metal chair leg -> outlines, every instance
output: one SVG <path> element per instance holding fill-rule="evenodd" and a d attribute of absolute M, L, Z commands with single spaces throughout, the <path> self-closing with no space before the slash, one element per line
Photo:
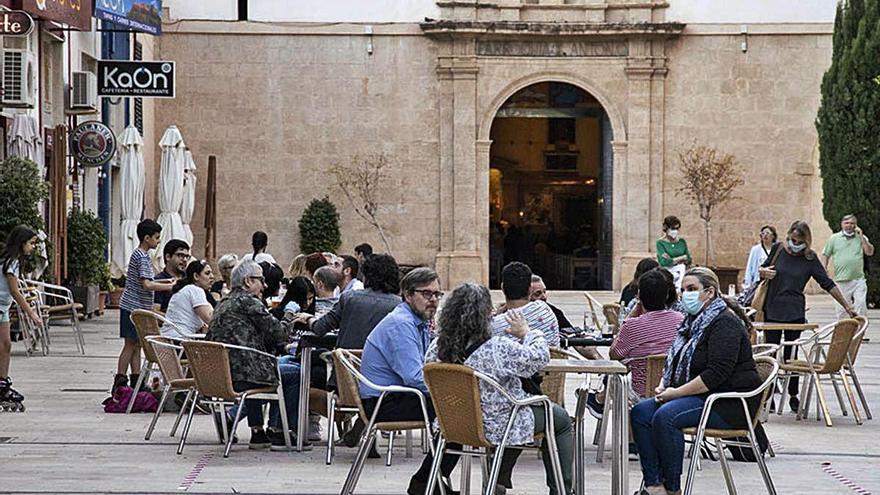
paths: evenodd
<path fill-rule="evenodd" d="M 843 416 L 848 416 L 848 411 L 846 407 L 845 402 L 842 396 L 835 374 L 829 374 L 829 377 L 837 398 L 840 407 L 842 412 Z"/>
<path fill-rule="evenodd" d="M 344 495 L 349 495 L 353 493 L 358 481 L 360 474 L 369 451 L 375 440 L 376 430 L 371 423 L 365 428 L 360 441 L 360 448 L 346 478 L 341 494 Z"/>
<path fill-rule="evenodd" d="M 428 481 L 426 493 L 433 494 L 438 482 L 440 475 L 440 470 L 441 460 L 446 448 L 446 442 L 442 435 L 438 435 L 438 438 L 436 446 L 434 450 L 435 455 L 434 455 Z M 349 495 L 348 493 L 344 492 L 343 495 Z"/>
<path fill-rule="evenodd" d="M 330 392 L 328 395 L 329 404 L 328 405 L 328 430 L 327 447 L 325 464 L 329 466 L 332 462 L 332 458 L 334 453 L 334 433 L 336 428 L 335 419 L 335 408 L 336 402 L 335 393 Z"/>
<path fill-rule="evenodd" d="M 187 391 L 187 394 L 181 406 L 177 416 L 170 432 L 170 437 L 174 437 L 180 422 L 184 414 L 185 414 L 186 408 L 192 398 L 192 395 L 197 392 L 192 388 Z"/>
<path fill-rule="evenodd" d="M 147 371 L 152 369 L 151 363 L 145 359 L 141 367 L 137 382 L 133 389 L 129 403 L 126 410 L 126 414 L 131 413 L 136 397 L 141 385 L 145 379 L 145 374 Z"/>
<path fill-rule="evenodd" d="M 612 394 L 608 393 L 609 388 L 606 388 L 606 393 L 603 411 L 603 416 L 601 420 L 601 425 L 597 425 L 599 431 L 598 432 L 597 453 L 596 462 L 601 464 L 604 459 L 604 454 L 606 442 L 609 419 L 612 409 L 611 403 L 613 402 Z"/>
<path fill-rule="evenodd" d="M 388 446 L 386 460 L 386 467 L 390 467 L 392 464 L 392 456 L 394 439 L 396 432 L 394 431 L 389 431 Z"/>
<path fill-rule="evenodd" d="M 411 458 L 413 454 L 413 430 L 405 430 L 405 458 Z"/>
<path fill-rule="evenodd" d="M 171 386 L 168 384 L 166 384 L 157 409 L 153 416 L 145 436 L 145 440 L 149 440 L 153 432 L 159 417 L 161 414 L 171 390 Z"/>
<path fill-rule="evenodd" d="M 545 403 L 545 416 L 546 420 L 544 439 L 546 443 L 546 448 L 549 454 L 554 477 L 557 495 L 566 495 L 566 489 L 564 485 L 564 479 L 562 473 L 560 460 L 558 454 L 558 450 L 555 437 L 555 426 L 553 416 L 552 404 Z M 494 484 L 492 488 L 494 492 Z"/>
<path fill-rule="evenodd" d="M 788 394 L 788 389 L 791 378 L 791 372 L 786 372 L 784 381 L 781 393 L 780 403 L 777 409 L 777 415 L 782 415 L 784 411 L 784 407 Z"/>
<path fill-rule="evenodd" d="M 461 476 L 459 491 L 460 495 L 470 495 L 470 485 L 472 462 L 471 456 L 466 455 L 462 455 L 459 460 Z M 471 447 L 462 445 L 462 451 L 464 452 L 473 451 Z"/>
<path fill-rule="evenodd" d="M 183 433 L 182 433 L 177 452 L 178 456 L 182 454 L 184 447 L 189 431 L 193 417 L 196 405 L 199 395 L 197 391 L 194 397 L 193 397 L 188 415 L 187 420 L 184 425 Z"/>
<path fill-rule="evenodd" d="M 855 395 L 846 377 L 845 373 L 842 370 L 840 373 L 841 382 L 842 381 L 844 390 L 849 400 L 853 413 L 853 415 L 856 421 L 857 425 L 862 425 L 863 423 L 860 412 L 855 399 Z"/>
<path fill-rule="evenodd" d="M 736 495 L 736 490 L 728 462 L 725 455 L 723 446 L 720 438 L 715 438 L 715 447 L 718 454 L 727 489 L 728 495 Z"/>
<path fill-rule="evenodd" d="M 816 389 L 816 393 L 818 401 L 821 405 L 823 415 L 825 420 L 826 426 L 832 427 L 833 425 L 827 403 L 823 392 L 821 386 L 819 378 L 815 373 L 812 373 L 814 380 Z"/>
<path fill-rule="evenodd" d="M 221 411 L 223 422 L 224 435 L 226 436 L 226 445 L 224 451 L 224 458 L 228 458 L 234 438 L 241 416 L 241 412 L 244 399 L 243 396 L 236 411 L 235 419 L 234 417 L 231 432 L 233 434 L 226 435 L 226 414 L 225 407 L 221 407 L 222 411 Z M 289 438 L 289 435 L 285 430 L 284 435 Z"/>
<path fill-rule="evenodd" d="M 861 386 L 856 372 L 853 366 L 850 366 L 848 369 L 853 382 L 853 384 L 859 396 L 862 406 L 865 411 L 866 417 L 869 420 L 873 419 L 872 414 L 868 405 L 865 395 Z"/>
<path fill-rule="evenodd" d="M 689 463 L 686 481 L 683 495 L 691 495 L 693 488 L 698 461 L 700 457 L 699 446 L 702 442 L 702 439 L 705 432 L 698 428 L 697 433 L 694 438 L 694 443 L 691 452 L 691 458 Z"/>
<path fill-rule="evenodd" d="M 751 425 L 749 425 L 750 435 L 749 433 L 748 438 L 755 456 L 769 495 L 776 495 L 776 491 L 764 458 L 755 440 L 754 431 Z"/>

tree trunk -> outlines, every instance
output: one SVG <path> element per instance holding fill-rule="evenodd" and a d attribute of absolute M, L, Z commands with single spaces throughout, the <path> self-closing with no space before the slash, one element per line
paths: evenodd
<path fill-rule="evenodd" d="M 707 267 L 713 266 L 713 256 L 711 241 L 711 223 L 709 220 L 705 220 L 705 232 L 706 236 L 705 243 L 706 244 L 705 251 L 705 262 Z"/>

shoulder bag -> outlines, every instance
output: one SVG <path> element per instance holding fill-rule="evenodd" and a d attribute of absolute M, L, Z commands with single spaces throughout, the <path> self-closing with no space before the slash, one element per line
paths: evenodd
<path fill-rule="evenodd" d="M 754 321 L 759 322 L 764 320 L 764 306 L 765 304 L 770 281 L 769 279 L 762 279 L 755 289 L 751 304 L 751 307 L 756 310 L 756 314 L 754 316 Z M 766 263 L 761 266 L 763 267 L 775 266 L 777 260 L 780 253 L 783 249 L 781 243 L 777 243 L 775 247 L 775 252 L 769 264 Z"/>

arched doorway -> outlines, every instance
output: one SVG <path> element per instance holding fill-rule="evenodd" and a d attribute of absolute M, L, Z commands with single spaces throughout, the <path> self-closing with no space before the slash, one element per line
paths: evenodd
<path fill-rule="evenodd" d="M 495 114 L 490 131 L 489 178 L 490 286 L 498 288 L 501 268 L 509 261 L 521 261 L 530 265 L 535 273 L 541 275 L 550 289 L 610 289 L 612 281 L 611 201 L 612 197 L 612 130 L 607 114 L 599 101 L 589 93 L 574 85 L 565 82 L 545 81 L 526 86 L 509 97 Z"/>

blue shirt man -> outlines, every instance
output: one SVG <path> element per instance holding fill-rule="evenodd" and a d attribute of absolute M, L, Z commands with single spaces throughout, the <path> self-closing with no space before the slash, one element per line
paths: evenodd
<path fill-rule="evenodd" d="M 377 325 L 366 340 L 361 367 L 361 372 L 372 382 L 381 386 L 398 385 L 416 388 L 427 394 L 427 389 L 423 378 L 422 369 L 424 365 L 424 358 L 430 339 L 428 321 L 414 311 L 408 302 L 402 302 Z M 361 384 L 360 391 L 361 397 L 378 397 L 380 393 Z"/>

